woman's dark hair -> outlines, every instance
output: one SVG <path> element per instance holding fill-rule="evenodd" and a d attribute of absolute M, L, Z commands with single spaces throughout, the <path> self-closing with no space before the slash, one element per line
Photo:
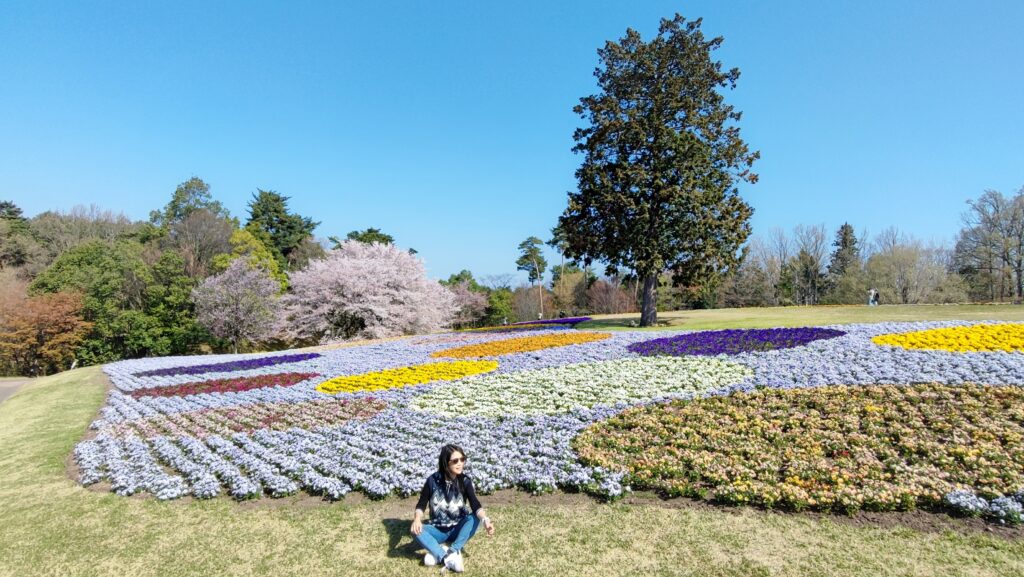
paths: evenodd
<path fill-rule="evenodd" d="M 438 461 L 438 471 L 443 475 L 447 475 L 449 461 L 452 455 L 456 452 L 461 453 L 465 459 L 466 454 L 461 447 L 454 444 L 447 444 L 441 448 L 441 449 Z"/>

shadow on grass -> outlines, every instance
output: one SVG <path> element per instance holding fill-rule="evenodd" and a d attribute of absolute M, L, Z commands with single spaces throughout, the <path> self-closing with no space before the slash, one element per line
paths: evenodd
<path fill-rule="evenodd" d="M 591 330 L 639 330 L 640 316 L 638 315 L 634 317 L 630 317 L 607 319 L 595 319 L 574 325 L 574 329 Z M 641 330 L 654 330 L 670 328 L 684 329 L 684 319 L 681 317 L 671 317 L 663 319 L 659 319 L 656 325 L 651 327 L 647 327 Z"/>
<path fill-rule="evenodd" d="M 421 545 L 412 537 L 411 530 L 411 521 L 407 519 L 388 518 L 381 520 L 388 535 L 389 543 L 387 553 L 388 558 L 402 558 L 419 561 L 421 557 Z M 411 541 L 404 544 L 400 544 L 405 537 L 408 537 Z"/>

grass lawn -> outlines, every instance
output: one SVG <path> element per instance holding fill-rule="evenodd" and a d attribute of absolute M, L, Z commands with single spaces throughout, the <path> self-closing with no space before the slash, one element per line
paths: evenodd
<path fill-rule="evenodd" d="M 762 328 L 901 321 L 954 320 L 1005 320 L 1024 321 L 1024 306 L 1007 304 L 994 305 L 982 304 L 963 305 L 884 305 L 872 307 L 864 305 L 799 307 L 777 307 L 694 310 L 659 312 L 657 317 L 662 326 L 643 330 L 663 330 L 667 328 L 685 330 L 737 328 Z M 640 318 L 639 312 L 630 314 L 597 316 L 593 320 L 577 325 L 579 329 L 622 330 L 637 330 L 629 325 L 631 321 L 638 325 Z"/>
<path fill-rule="evenodd" d="M 424 568 L 408 530 L 414 499 L 370 501 L 355 495 L 328 505 L 308 496 L 243 503 L 225 499 L 160 502 L 148 497 L 126 498 L 80 487 L 66 473 L 69 454 L 104 401 L 105 383 L 99 368 L 91 367 L 35 380 L 0 405 L 0 576 L 141 575 L 436 575 L 437 569 Z M 471 541 L 466 559 L 468 575 L 707 575 L 711 576 L 786 575 L 1018 575 L 1024 572 L 1024 540 L 980 531 L 918 531 L 898 524 L 860 525 L 825 515 L 795 515 L 705 506 L 665 506 L 656 502 L 602 504 L 578 495 L 531 496 L 507 491 L 489 501 L 498 534 L 491 540 L 480 534 Z M 775 326 L 893 319 L 920 319 L 957 318 L 1024 319 L 1022 307 L 887 307 L 882 306 L 681 312 L 685 329 L 718 326 Z M 743 314 L 752 319 L 740 325 Z"/>

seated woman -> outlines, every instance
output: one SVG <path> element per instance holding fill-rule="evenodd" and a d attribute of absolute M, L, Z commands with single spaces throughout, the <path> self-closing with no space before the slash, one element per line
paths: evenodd
<path fill-rule="evenodd" d="M 423 561 L 426 566 L 435 565 L 439 562 L 454 572 L 463 572 L 464 566 L 461 551 L 482 522 L 489 536 L 494 535 L 494 527 L 476 496 L 471 479 L 463 473 L 466 460 L 464 451 L 456 445 L 448 444 L 441 449 L 438 461 L 438 471 L 427 478 L 417 504 L 411 530 L 418 541 L 427 551 Z M 423 518 L 428 504 L 430 509 L 429 522 L 424 525 Z M 446 542 L 450 544 L 446 551 L 440 544 Z"/>

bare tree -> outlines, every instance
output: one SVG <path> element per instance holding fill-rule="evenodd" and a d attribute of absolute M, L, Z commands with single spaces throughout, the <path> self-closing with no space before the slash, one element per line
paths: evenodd
<path fill-rule="evenodd" d="M 806 305 L 812 305 L 817 304 L 824 289 L 825 269 L 828 244 L 825 228 L 822 224 L 811 226 L 797 225 L 794 230 L 794 236 L 796 240 L 797 256 L 792 268 L 794 276 L 794 287 L 799 303 Z"/>
<path fill-rule="evenodd" d="M 511 274 L 496 274 L 494 275 L 486 275 L 481 277 L 478 283 L 492 290 L 505 289 L 511 289 L 512 285 L 515 280 L 515 275 Z"/>
<path fill-rule="evenodd" d="M 978 293 L 983 293 L 989 300 L 1004 300 L 1011 297 L 1021 299 L 1024 295 L 1024 188 L 1014 196 L 1008 198 L 998 191 L 987 190 L 978 199 L 967 201 L 970 209 L 962 215 L 963 227 L 958 235 L 956 250 L 957 268 L 965 274 Z"/>
<path fill-rule="evenodd" d="M 870 285 L 878 289 L 883 302 L 902 304 L 941 302 L 961 302 L 967 298 L 959 275 L 950 272 L 951 253 L 948 248 L 934 244 L 927 244 L 903 234 L 893 227 L 885 230 L 875 238 L 875 253 L 868 259 L 866 268 Z"/>
<path fill-rule="evenodd" d="M 235 227 L 229 220 L 214 214 L 204 208 L 193 211 L 180 221 L 173 223 L 170 228 L 169 243 L 179 250 L 185 260 L 186 272 L 191 278 L 205 278 L 211 271 L 211 266 L 216 255 L 232 252 L 231 237 Z"/>
<path fill-rule="evenodd" d="M 633 312 L 637 312 L 636 299 L 622 286 L 620 277 L 610 277 L 605 279 L 600 279 L 593 282 L 586 292 L 588 307 L 593 314 L 617 314 Z"/>

